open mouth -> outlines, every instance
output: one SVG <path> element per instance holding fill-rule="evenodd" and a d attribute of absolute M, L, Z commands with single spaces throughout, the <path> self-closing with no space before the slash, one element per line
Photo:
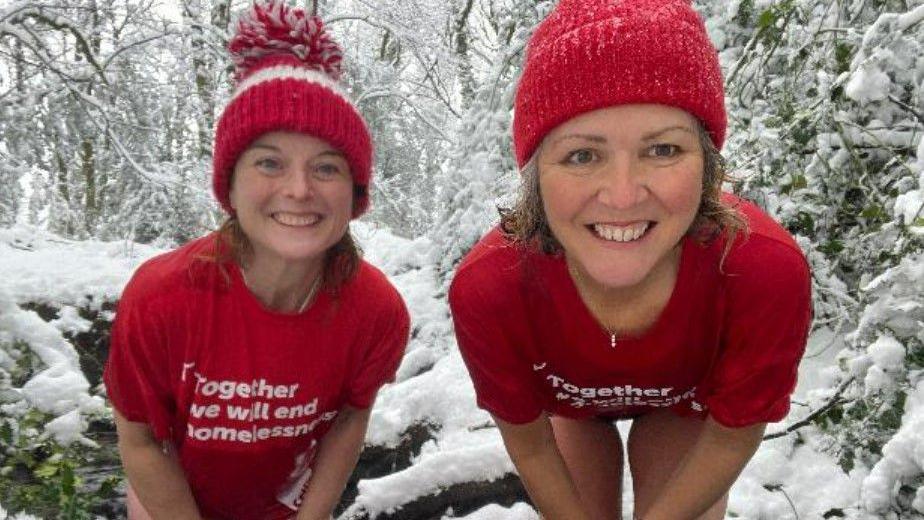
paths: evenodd
<path fill-rule="evenodd" d="M 602 223 L 597 223 L 586 226 L 596 237 L 607 241 L 614 242 L 625 243 L 637 241 L 646 236 L 650 230 L 656 226 L 656 223 L 651 221 L 643 221 L 627 225 L 618 225 Z"/>
<path fill-rule="evenodd" d="M 305 227 L 317 224 L 323 217 L 317 213 L 301 213 L 275 212 L 270 215 L 277 223 L 287 226 L 294 227 Z"/>

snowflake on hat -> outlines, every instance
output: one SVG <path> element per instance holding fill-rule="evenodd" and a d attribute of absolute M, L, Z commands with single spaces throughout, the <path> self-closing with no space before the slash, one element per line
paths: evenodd
<path fill-rule="evenodd" d="M 338 45 L 327 32 L 321 19 L 316 16 L 308 16 L 303 10 L 289 8 L 283 0 L 270 0 L 264 3 L 255 3 L 252 9 L 242 14 L 238 21 L 237 32 L 228 45 L 235 67 L 235 79 L 240 81 L 255 69 L 255 65 L 268 56 L 296 56 L 302 65 L 322 71 L 334 80 L 339 80 L 341 73 L 342 51 Z"/>

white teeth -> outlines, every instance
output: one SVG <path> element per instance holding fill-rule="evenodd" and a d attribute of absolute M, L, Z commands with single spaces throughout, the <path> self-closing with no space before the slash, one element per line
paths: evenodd
<path fill-rule="evenodd" d="M 607 240 L 619 242 L 627 242 L 639 239 L 645 233 L 650 223 L 646 221 L 628 226 L 617 226 L 605 224 L 593 224 L 594 230 L 598 236 Z"/>
<path fill-rule="evenodd" d="M 272 215 L 275 220 L 283 225 L 292 226 L 309 226 L 317 223 L 320 219 L 320 215 L 313 213 L 306 215 L 301 215 L 281 212 L 277 212 Z"/>
<path fill-rule="evenodd" d="M 636 240 L 637 239 L 644 233 L 647 228 L 647 223 L 643 226 L 636 226 L 633 232 L 632 239 L 632 240 Z"/>

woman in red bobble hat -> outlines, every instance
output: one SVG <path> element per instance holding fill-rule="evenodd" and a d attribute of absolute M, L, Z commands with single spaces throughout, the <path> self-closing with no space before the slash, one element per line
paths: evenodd
<path fill-rule="evenodd" d="M 341 52 L 316 18 L 272 0 L 242 15 L 229 47 L 237 68 L 236 88 L 217 125 L 214 153 L 213 192 L 229 216 L 219 231 L 142 264 L 126 287 L 118 306 L 104 380 L 113 408 L 128 485 L 129 519 L 329 519 L 362 448 L 370 411 L 379 387 L 393 379 L 408 338 L 409 318 L 401 298 L 381 272 L 362 260 L 349 231 L 349 221 L 367 210 L 372 148 L 365 122 L 338 83 Z"/>
<path fill-rule="evenodd" d="M 647 520 L 724 519 L 728 490 L 761 441 L 766 424 L 786 417 L 811 317 L 810 273 L 794 238 L 755 206 L 721 191 L 724 172 L 720 152 L 726 129 L 723 85 L 717 54 L 689 0 L 562 0 L 531 37 L 514 107 L 514 146 L 521 173 L 521 193 L 514 207 L 502 211 L 501 223 L 475 246 L 456 271 L 449 294 L 458 342 L 475 387 L 479 405 L 492 414 L 532 501 L 547 519 L 620 519 L 624 460 L 630 464 L 636 517 Z M 632 420 L 625 446 L 614 421 Z"/>

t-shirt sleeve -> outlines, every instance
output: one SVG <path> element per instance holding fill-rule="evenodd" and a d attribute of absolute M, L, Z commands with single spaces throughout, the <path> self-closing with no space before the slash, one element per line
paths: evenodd
<path fill-rule="evenodd" d="M 729 427 L 742 427 L 759 423 L 780 421 L 787 415 L 790 405 L 790 396 L 796 385 L 798 369 L 805 347 L 812 315 L 810 273 L 804 257 L 796 249 L 762 237 L 750 237 L 759 244 L 748 244 L 747 252 L 735 260 L 735 266 L 727 267 L 727 294 L 722 349 L 710 379 L 709 391 L 704 399 L 711 416 L 718 422 Z"/>
<path fill-rule="evenodd" d="M 458 274 L 450 287 L 449 300 L 457 342 L 473 383 L 479 407 L 508 423 L 523 424 L 535 420 L 541 413 L 543 409 L 531 380 L 528 361 L 518 353 L 504 324 L 504 319 L 511 319 L 510 313 L 499 311 L 498 299 L 489 297 L 471 283 L 471 277 L 464 279 Z"/>
<path fill-rule="evenodd" d="M 347 401 L 350 406 L 362 409 L 370 407 L 374 402 L 377 392 L 384 384 L 394 381 L 397 370 L 402 358 L 409 338 L 410 318 L 401 296 L 389 285 L 387 299 L 389 305 L 381 311 L 375 319 L 376 326 L 367 337 L 371 343 L 350 386 Z"/>
<path fill-rule="evenodd" d="M 144 297 L 139 293 L 137 275 L 126 287 L 118 304 L 115 320 L 111 329 L 110 350 L 103 377 L 109 399 L 113 406 L 129 421 L 148 424 L 157 440 L 169 439 L 175 408 L 174 400 L 169 386 L 167 344 L 161 322 L 154 312 L 150 311 Z"/>

